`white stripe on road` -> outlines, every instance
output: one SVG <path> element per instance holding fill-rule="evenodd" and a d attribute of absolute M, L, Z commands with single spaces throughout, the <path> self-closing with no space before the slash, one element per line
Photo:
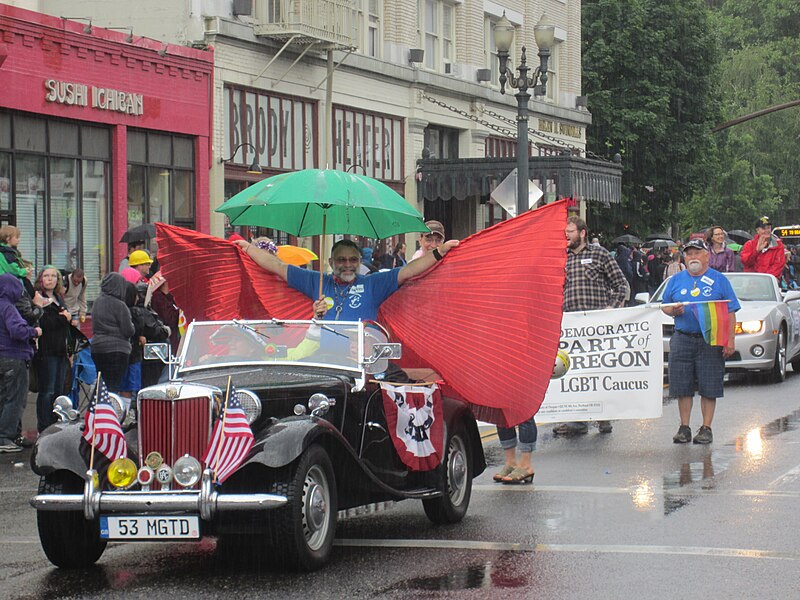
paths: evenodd
<path fill-rule="evenodd" d="M 624 487 L 578 486 L 543 485 L 533 484 L 506 485 L 500 484 L 473 484 L 473 491 L 484 492 L 524 492 L 531 493 L 536 492 L 559 493 L 612 494 L 622 494 L 629 495 L 636 492 L 636 488 Z M 686 496 L 691 497 L 703 495 L 720 496 L 742 496 L 749 497 L 760 496 L 782 498 L 800 498 L 800 491 L 758 490 L 730 490 L 691 488 L 677 488 L 673 489 L 660 490 L 662 494 L 669 496 Z"/>
<path fill-rule="evenodd" d="M 343 547 L 435 549 L 454 549 L 484 551 L 506 551 L 526 553 L 539 552 L 618 554 L 685 555 L 731 558 L 758 558 L 784 560 L 800 560 L 800 552 L 786 552 L 752 549 L 680 546 L 609 545 L 577 544 L 527 544 L 465 540 L 423 540 L 401 539 L 357 539 L 345 538 L 335 540 L 333 544 Z"/>
<path fill-rule="evenodd" d="M 800 480 L 800 465 L 798 465 L 782 475 L 770 483 L 768 487 L 777 487 L 788 483 L 792 483 Z"/>

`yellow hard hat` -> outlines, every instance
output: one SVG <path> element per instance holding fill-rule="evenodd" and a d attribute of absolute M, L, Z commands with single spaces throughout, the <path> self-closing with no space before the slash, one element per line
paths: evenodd
<path fill-rule="evenodd" d="M 145 251 L 141 250 L 136 250 L 130 254 L 129 259 L 129 266 L 133 267 L 138 266 L 144 264 L 151 264 L 153 261 Z"/>

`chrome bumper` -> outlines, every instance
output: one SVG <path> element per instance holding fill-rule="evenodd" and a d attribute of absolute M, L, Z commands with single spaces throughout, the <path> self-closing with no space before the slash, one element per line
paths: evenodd
<path fill-rule="evenodd" d="M 275 509 L 284 506 L 288 501 L 286 497 L 281 495 L 261 493 L 249 494 L 220 494 L 213 489 L 211 471 L 206 469 L 202 477 L 200 490 L 156 491 L 100 491 L 95 488 L 95 475 L 92 471 L 88 472 L 83 494 L 47 494 L 34 496 L 29 502 L 34 509 L 45 511 L 83 511 L 86 520 L 93 520 L 102 514 L 117 513 L 153 514 L 198 513 L 203 520 L 210 521 L 219 512 Z"/>

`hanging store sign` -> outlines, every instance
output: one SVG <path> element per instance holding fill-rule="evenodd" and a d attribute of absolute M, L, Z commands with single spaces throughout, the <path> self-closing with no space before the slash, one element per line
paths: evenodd
<path fill-rule="evenodd" d="M 340 170 L 350 170 L 358 174 L 363 174 L 383 181 L 402 181 L 403 134 L 402 119 L 387 115 L 359 111 L 334 105 L 333 141 L 334 159 L 334 168 Z"/>
<path fill-rule="evenodd" d="M 257 151 L 259 165 L 265 169 L 296 170 L 316 167 L 316 103 L 303 99 L 260 93 L 226 86 L 224 90 L 225 148 L 224 157 L 232 157 L 229 163 L 248 166 L 253 160 L 253 149 L 248 146 L 238 147 L 242 144 L 251 144 Z"/>
<path fill-rule="evenodd" d="M 45 101 L 72 106 L 90 107 L 94 109 L 105 110 L 138 116 L 142 115 L 144 106 L 143 95 L 110 88 L 99 87 L 73 82 L 66 82 L 47 78 L 44 82 L 45 91 Z"/>

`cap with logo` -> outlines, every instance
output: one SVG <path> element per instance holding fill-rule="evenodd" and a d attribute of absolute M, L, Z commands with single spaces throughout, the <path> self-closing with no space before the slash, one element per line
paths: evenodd
<path fill-rule="evenodd" d="M 440 221 L 434 220 L 425 221 L 425 225 L 429 228 L 431 234 L 440 236 L 444 240 L 445 238 L 444 227 Z"/>
<path fill-rule="evenodd" d="M 759 218 L 756 222 L 755 226 L 756 228 L 767 227 L 767 226 L 771 227 L 771 222 L 769 218 L 770 217 L 764 216 Z"/>
<path fill-rule="evenodd" d="M 685 244 L 684 249 L 685 250 L 692 248 L 697 249 L 706 250 L 708 249 L 704 241 L 700 239 L 694 239 Z"/>

